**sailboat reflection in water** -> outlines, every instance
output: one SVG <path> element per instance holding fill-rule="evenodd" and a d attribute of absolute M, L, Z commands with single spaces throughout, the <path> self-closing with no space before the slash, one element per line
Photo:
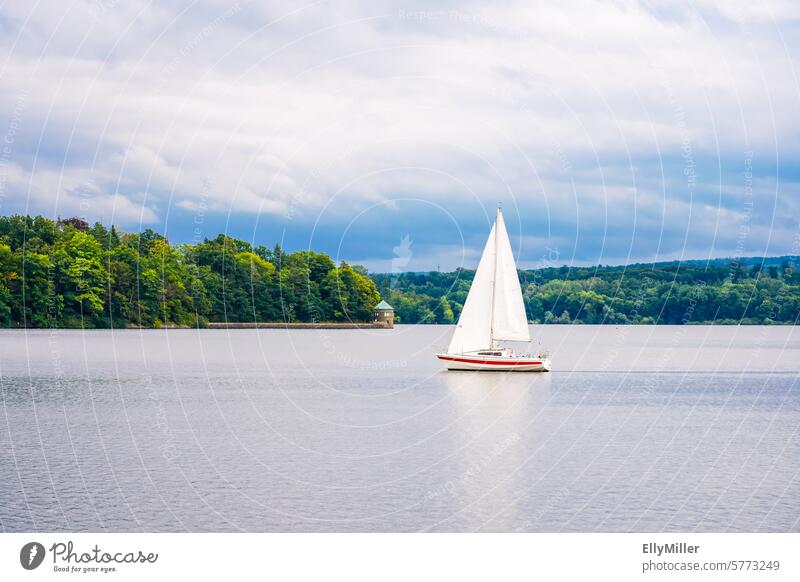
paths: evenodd
<path fill-rule="evenodd" d="M 446 353 L 435 354 L 445 364 L 448 370 L 507 371 L 549 371 L 551 364 L 549 357 L 545 354 L 516 353 L 513 349 L 500 345 L 501 341 L 527 342 L 531 341 L 520 284 L 510 243 L 503 219 L 502 209 L 498 208 L 494 225 L 491 231 L 454 333 Z"/>

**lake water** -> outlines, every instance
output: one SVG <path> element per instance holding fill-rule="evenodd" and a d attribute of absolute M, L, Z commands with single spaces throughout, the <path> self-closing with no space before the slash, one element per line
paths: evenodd
<path fill-rule="evenodd" d="M 445 372 L 432 354 L 447 344 L 451 326 L 400 326 L 392 330 L 252 330 L 0 331 L 0 529 L 7 531 L 671 531 L 800 531 L 800 333 L 793 327 L 534 326 L 534 332 L 552 352 L 554 371 L 548 374 Z"/>

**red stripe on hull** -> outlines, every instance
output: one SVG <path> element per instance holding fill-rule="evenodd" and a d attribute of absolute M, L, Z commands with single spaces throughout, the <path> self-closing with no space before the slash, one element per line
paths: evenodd
<path fill-rule="evenodd" d="M 465 363 L 494 365 L 515 366 L 541 365 L 542 361 L 518 361 L 520 360 L 510 361 L 482 360 L 461 358 L 451 357 L 437 356 L 439 359 Z"/>

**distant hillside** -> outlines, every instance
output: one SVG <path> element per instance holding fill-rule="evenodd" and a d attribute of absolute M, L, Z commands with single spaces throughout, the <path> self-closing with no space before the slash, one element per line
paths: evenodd
<path fill-rule="evenodd" d="M 700 260 L 619 266 L 571 267 L 565 266 L 519 271 L 529 320 L 537 323 L 646 324 L 795 324 L 800 314 L 800 275 L 795 257 L 783 257 Z M 462 269 L 449 273 L 372 274 L 380 294 L 392 304 L 402 323 L 452 323 L 458 318 L 475 272 Z"/>
<path fill-rule="evenodd" d="M 663 266 L 680 264 L 692 266 L 704 266 L 708 264 L 712 266 L 729 265 L 733 263 L 740 263 L 748 266 L 761 265 L 765 267 L 772 266 L 780 266 L 785 263 L 798 262 L 798 257 L 784 255 L 775 257 L 738 257 L 718 258 L 707 260 L 701 260 L 695 259 L 691 260 L 660 262 L 652 264 L 658 267 Z"/>

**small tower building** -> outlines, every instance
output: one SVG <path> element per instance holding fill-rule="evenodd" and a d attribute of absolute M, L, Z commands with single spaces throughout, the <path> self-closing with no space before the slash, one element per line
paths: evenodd
<path fill-rule="evenodd" d="M 394 311 L 393 307 L 383 300 L 379 304 L 375 306 L 374 311 L 375 322 L 382 322 L 386 328 L 393 328 L 394 320 Z"/>

